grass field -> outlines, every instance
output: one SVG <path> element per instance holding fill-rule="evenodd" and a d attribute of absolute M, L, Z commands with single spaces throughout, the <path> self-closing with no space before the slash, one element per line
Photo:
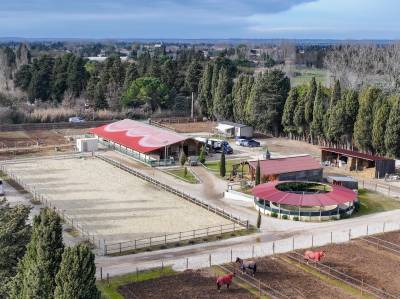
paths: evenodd
<path fill-rule="evenodd" d="M 326 85 L 327 81 L 327 74 L 326 70 L 322 69 L 302 68 L 298 68 L 294 71 L 300 75 L 298 75 L 291 78 L 291 84 L 292 86 L 296 86 L 304 84 L 310 82 L 310 81 L 314 76 L 316 79 L 317 83 L 322 83 L 320 84 Z"/>
<path fill-rule="evenodd" d="M 360 216 L 369 214 L 374 213 L 388 211 L 396 209 L 400 209 L 400 201 L 394 200 L 394 199 L 375 192 L 364 190 L 366 189 L 360 189 L 358 193 L 358 197 L 360 202 L 360 208 L 358 212 L 354 216 Z"/>
<path fill-rule="evenodd" d="M 176 273 L 169 267 L 161 269 L 156 269 L 148 271 L 141 272 L 119 276 L 112 278 L 107 282 L 107 280 L 99 281 L 97 283 L 98 288 L 101 292 L 102 298 L 109 299 L 125 299 L 122 295 L 118 290 L 118 288 L 129 283 L 143 281 L 157 278 L 163 276 L 172 275 Z"/>
<path fill-rule="evenodd" d="M 171 169 L 167 171 L 166 172 L 175 176 L 184 181 L 194 184 L 198 183 L 197 179 L 190 170 L 191 169 L 187 169 L 187 173 L 185 176 L 185 172 L 183 167 L 181 168 L 175 169 Z"/>

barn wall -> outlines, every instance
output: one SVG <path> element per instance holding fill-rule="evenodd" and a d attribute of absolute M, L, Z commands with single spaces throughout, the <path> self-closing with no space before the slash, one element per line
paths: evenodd
<path fill-rule="evenodd" d="M 322 181 L 323 173 L 323 171 L 321 167 L 320 169 L 310 170 L 306 170 L 297 172 L 293 172 L 281 174 L 279 175 L 279 179 L 280 181 L 289 180 L 294 180 L 315 181 Z"/>
<path fill-rule="evenodd" d="M 377 160 L 376 163 L 376 170 L 375 177 L 378 178 L 378 176 L 381 178 L 385 176 L 385 174 L 391 174 L 395 173 L 395 160 Z"/>

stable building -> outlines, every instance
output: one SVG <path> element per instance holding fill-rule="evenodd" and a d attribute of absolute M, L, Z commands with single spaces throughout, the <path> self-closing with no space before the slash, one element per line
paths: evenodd
<path fill-rule="evenodd" d="M 102 144 L 111 149 L 119 151 L 141 161 L 153 166 L 162 165 L 168 165 L 175 164 L 179 157 L 180 152 L 183 151 L 188 156 L 194 156 L 200 153 L 201 143 L 184 135 L 179 134 L 169 130 L 153 126 L 146 123 L 127 119 L 119 121 L 89 130 L 98 140 Z"/>
<path fill-rule="evenodd" d="M 303 156 L 287 157 L 262 160 L 259 160 L 260 166 L 260 174 L 262 180 L 271 181 L 277 180 L 282 181 L 290 180 L 295 181 L 314 181 L 318 182 L 322 180 L 323 172 L 323 168 L 319 162 L 309 155 L 305 155 Z M 249 161 L 249 171 L 252 178 L 254 181 L 258 161 Z"/>
<path fill-rule="evenodd" d="M 216 128 L 218 132 L 226 136 L 227 137 L 237 137 L 252 138 L 253 136 L 254 130 L 252 126 L 226 121 L 220 121 L 219 123 L 218 121 L 218 125 Z"/>
<path fill-rule="evenodd" d="M 387 174 L 391 174 L 395 173 L 395 160 L 379 156 L 362 153 L 355 151 L 343 149 L 333 148 L 325 148 L 321 148 L 321 161 L 327 166 L 338 167 L 350 172 L 354 171 L 358 173 L 358 174 L 367 178 L 383 178 Z"/>

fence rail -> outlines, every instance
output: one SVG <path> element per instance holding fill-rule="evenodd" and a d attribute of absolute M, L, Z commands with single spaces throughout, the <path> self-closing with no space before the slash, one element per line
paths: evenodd
<path fill-rule="evenodd" d="M 120 253 L 127 251 L 140 249 L 153 247 L 155 246 L 166 245 L 184 241 L 188 241 L 193 240 L 198 238 L 202 238 L 220 235 L 237 231 L 243 229 L 243 227 L 238 225 L 234 222 L 232 223 L 210 227 L 187 231 L 169 234 L 162 235 L 146 238 L 141 239 L 137 239 L 133 241 L 126 241 L 117 243 L 109 244 L 104 244 L 104 254 L 107 255 L 107 254 Z"/>

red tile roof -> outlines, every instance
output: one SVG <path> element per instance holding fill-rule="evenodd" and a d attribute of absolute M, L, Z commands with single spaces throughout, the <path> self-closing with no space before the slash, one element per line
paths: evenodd
<path fill-rule="evenodd" d="M 301 194 L 289 192 L 281 191 L 275 187 L 279 184 L 284 183 L 284 181 L 273 181 L 268 183 L 258 185 L 252 189 L 253 195 L 261 199 L 264 199 L 275 203 L 296 206 L 322 206 L 339 205 L 345 203 L 352 202 L 357 199 L 357 194 L 353 190 L 343 187 L 344 186 L 331 185 L 332 191 L 325 193 Z"/>
<path fill-rule="evenodd" d="M 261 174 L 266 176 L 301 171 L 319 169 L 323 167 L 315 159 L 308 155 L 304 155 L 306 156 L 301 156 L 280 158 L 265 160 L 260 160 L 260 170 Z M 249 161 L 250 166 L 255 169 L 257 165 L 257 161 Z"/>
<path fill-rule="evenodd" d="M 152 126 L 148 124 L 128 119 L 124 119 L 113 123 L 89 130 L 91 133 L 113 142 L 117 143 L 139 152 L 146 153 L 189 139 L 187 137 L 167 130 Z"/>
<path fill-rule="evenodd" d="M 331 148 L 322 147 L 321 150 L 339 154 L 346 156 L 348 156 L 362 159 L 371 161 L 384 160 L 392 160 L 384 157 L 367 154 L 355 151 L 345 149 Z"/>

